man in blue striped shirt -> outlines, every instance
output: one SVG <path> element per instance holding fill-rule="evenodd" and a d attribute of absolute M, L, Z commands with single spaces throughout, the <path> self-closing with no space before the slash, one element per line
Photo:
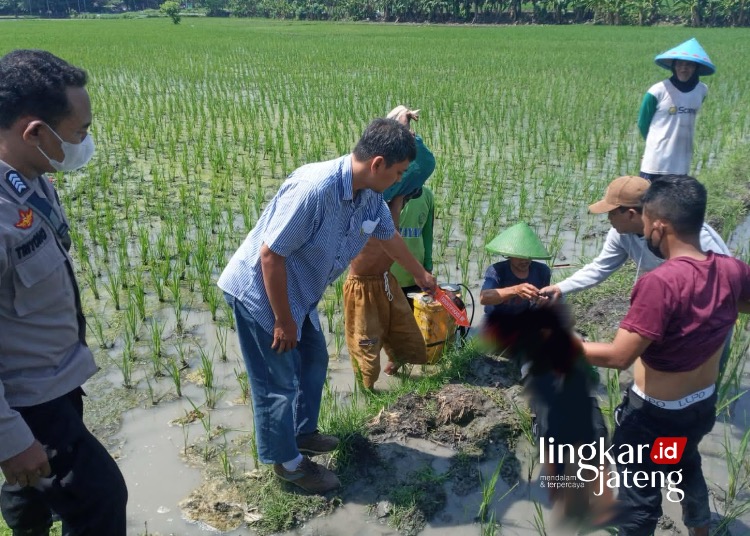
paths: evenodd
<path fill-rule="evenodd" d="M 381 193 L 398 180 L 416 155 L 414 137 L 405 126 L 391 119 L 376 119 L 367 127 L 352 154 L 331 161 L 306 165 L 293 172 L 265 209 L 254 228 L 232 258 L 219 279 L 219 284 L 236 317 L 238 335 L 250 381 L 258 454 L 263 463 L 273 463 L 277 476 L 313 493 L 325 493 L 341 485 L 335 474 L 305 456 L 325 453 L 337 448 L 338 438 L 319 434 L 317 424 L 323 386 L 327 375 L 328 353 L 316 309 L 325 289 L 341 274 L 371 236 L 381 239 L 385 252 L 413 274 L 417 283 L 425 288 L 434 289 L 435 280 L 410 253 L 395 229 L 390 212 Z"/>

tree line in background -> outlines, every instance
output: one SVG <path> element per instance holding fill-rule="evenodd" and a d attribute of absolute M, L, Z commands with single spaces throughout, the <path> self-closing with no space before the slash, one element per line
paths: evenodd
<path fill-rule="evenodd" d="M 473 23 L 532 23 L 559 24 L 591 22 L 612 25 L 649 25 L 661 22 L 684 22 L 691 26 L 746 26 L 750 24 L 750 0 L 410 0 L 198 0 L 194 3 L 181 4 L 182 10 L 202 9 L 210 16 L 260 17 L 282 19 L 317 20 L 369 20 L 394 22 Z M 149 9 L 158 10 L 162 0 L 0 0 L 0 14 L 17 16 L 68 17 L 86 13 L 129 13 Z"/>

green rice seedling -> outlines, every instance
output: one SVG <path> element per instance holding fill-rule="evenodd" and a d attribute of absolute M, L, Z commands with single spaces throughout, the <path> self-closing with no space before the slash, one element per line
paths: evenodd
<path fill-rule="evenodd" d="M 91 327 L 100 348 L 102 349 L 106 349 L 110 347 L 106 339 L 104 331 L 104 327 L 102 322 L 98 314 L 87 315 L 87 324 Z"/>
<path fill-rule="evenodd" d="M 232 308 L 226 300 L 220 298 L 221 307 L 224 312 L 224 316 L 228 322 L 231 330 L 236 331 L 236 324 L 234 314 Z"/>
<path fill-rule="evenodd" d="M 336 321 L 334 331 L 334 341 L 335 355 L 336 359 L 340 359 L 345 342 L 345 338 L 343 322 L 340 319 Z"/>
<path fill-rule="evenodd" d="M 145 266 L 149 264 L 150 254 L 150 240 L 149 229 L 145 226 L 138 226 L 138 242 L 139 248 L 138 252 L 141 260 L 141 264 Z"/>
<path fill-rule="evenodd" d="M 175 387 L 176 397 L 182 397 L 181 382 L 181 366 L 174 357 L 170 357 L 167 361 L 165 365 L 166 370 Z"/>
<path fill-rule="evenodd" d="M 150 402 L 152 406 L 156 406 L 161 399 L 155 396 L 154 390 L 148 375 L 144 376 L 147 386 L 147 390 Z"/>
<path fill-rule="evenodd" d="M 538 501 L 533 501 L 534 507 L 534 517 L 532 521 L 532 525 L 537 532 L 541 536 L 547 536 L 547 530 L 544 518 L 544 513 L 541 505 Z"/>
<path fill-rule="evenodd" d="M 209 294 L 214 286 L 210 269 L 208 267 L 208 261 L 202 257 L 196 257 L 196 265 L 198 284 L 201 294 L 203 302 L 208 304 L 209 298 Z"/>
<path fill-rule="evenodd" d="M 233 468 L 227 452 L 228 446 L 227 442 L 226 435 L 224 435 L 224 442 L 222 447 L 219 453 L 219 461 L 221 465 L 223 477 L 228 481 L 232 481 L 232 476 Z"/>
<path fill-rule="evenodd" d="M 736 324 L 731 343 L 729 357 L 724 367 L 720 372 L 718 382 L 717 405 L 716 410 L 717 416 L 731 408 L 732 403 L 746 393 L 742 388 L 742 380 L 747 362 L 746 354 L 750 344 L 750 339 L 745 334 L 748 323 L 748 316 L 740 316 Z"/>
<path fill-rule="evenodd" d="M 336 301 L 336 305 L 340 310 L 343 305 L 343 289 L 346 277 L 346 271 L 334 281 L 334 292 Z"/>
<path fill-rule="evenodd" d="M 212 321 L 217 322 L 217 315 L 220 305 L 226 301 L 222 299 L 219 290 L 218 292 L 217 287 L 212 284 L 207 288 L 206 294 L 204 295 L 211 314 Z M 233 315 L 231 318 L 233 319 Z"/>
<path fill-rule="evenodd" d="M 133 352 L 133 342 L 126 330 L 124 337 L 124 345 L 118 365 L 123 377 L 123 387 L 127 389 L 133 388 L 132 377 L 134 357 Z"/>
<path fill-rule="evenodd" d="M 216 333 L 220 356 L 221 361 L 227 362 L 228 358 L 227 353 L 227 348 L 228 328 L 220 324 L 216 326 Z"/>
<path fill-rule="evenodd" d="M 156 240 L 155 247 L 151 250 L 153 253 L 155 258 L 162 260 L 168 259 L 168 252 L 167 237 L 165 233 L 159 233 Z"/>
<path fill-rule="evenodd" d="M 325 298 L 323 302 L 323 306 L 326 317 L 328 324 L 328 332 L 333 334 L 334 330 L 334 320 L 336 305 L 335 301 L 329 298 Z"/>
<path fill-rule="evenodd" d="M 498 533 L 499 525 L 496 520 L 496 514 L 493 510 L 490 515 L 488 519 L 484 522 L 480 524 L 480 532 L 481 536 L 496 536 Z"/>
<path fill-rule="evenodd" d="M 89 268 L 84 271 L 84 277 L 89 289 L 91 289 L 95 299 L 98 300 L 100 299 L 97 282 L 97 277 L 89 263 Z"/>
<path fill-rule="evenodd" d="M 165 303 L 165 295 L 164 280 L 162 277 L 161 272 L 156 266 L 152 266 L 150 273 L 152 283 L 156 292 L 158 301 L 161 303 Z"/>
<path fill-rule="evenodd" d="M 154 374 L 157 378 L 163 376 L 161 359 L 162 357 L 162 340 L 164 328 L 164 325 L 158 321 L 155 317 L 152 317 L 149 327 L 150 353 Z"/>
<path fill-rule="evenodd" d="M 214 378 L 213 359 L 200 345 L 198 348 L 200 356 L 200 370 L 204 385 L 209 388 L 214 386 Z"/>
<path fill-rule="evenodd" d="M 468 253 L 460 259 L 459 264 L 459 269 L 461 273 L 462 283 L 468 286 L 470 285 L 470 257 Z"/>
<path fill-rule="evenodd" d="M 128 242 L 127 235 L 124 231 L 120 230 L 118 237 L 119 237 L 117 251 L 118 265 L 118 269 L 120 276 L 120 280 L 123 290 L 128 289 L 128 280 L 130 273 L 130 259 L 128 249 Z"/>
<path fill-rule="evenodd" d="M 750 430 L 745 431 L 735 449 L 732 444 L 731 436 L 728 431 L 729 426 L 725 426 L 723 446 L 727 463 L 728 482 L 727 487 L 724 491 L 725 517 L 729 517 L 726 513 L 731 513 L 734 520 L 750 510 L 750 499 L 742 496 L 750 489 L 750 452 L 748 448 L 750 441 Z"/>
<path fill-rule="evenodd" d="M 439 243 L 441 250 L 444 254 L 453 231 L 453 220 L 447 213 L 446 216 L 441 223 L 441 238 Z"/>
<path fill-rule="evenodd" d="M 198 418 L 201 424 L 206 435 L 206 440 L 209 441 L 213 438 L 213 434 L 211 422 L 211 416 L 210 412 L 206 411 L 201 411 L 197 405 L 188 397 L 185 397 L 193 408 L 194 413 Z"/>
<path fill-rule="evenodd" d="M 145 321 L 146 317 L 146 307 L 145 286 L 143 278 L 143 273 L 140 268 L 136 268 L 132 281 L 130 292 L 130 299 L 134 304 L 138 314 L 138 316 L 141 321 Z"/>
<path fill-rule="evenodd" d="M 105 268 L 107 275 L 105 289 L 112 300 L 117 311 L 120 311 L 120 280 L 119 275 L 111 270 L 109 264 L 105 264 Z"/>
<path fill-rule="evenodd" d="M 496 486 L 503 466 L 505 462 L 505 455 L 499 461 L 489 480 L 485 482 L 482 478 L 480 471 L 480 481 L 482 489 L 482 501 L 480 504 L 477 516 L 481 523 L 487 522 L 487 515 L 492 504 L 496 493 Z"/>
<path fill-rule="evenodd" d="M 179 274 L 177 271 L 172 271 L 170 279 L 167 282 L 167 287 L 172 296 L 172 308 L 175 318 L 176 331 L 178 334 L 182 334 L 184 329 L 182 306 L 183 306 Z"/>
<path fill-rule="evenodd" d="M 239 386 L 241 399 L 243 404 L 247 403 L 250 392 L 249 389 L 249 382 L 247 372 L 243 370 L 241 373 L 238 369 L 234 367 L 233 372 Z"/>
<path fill-rule="evenodd" d="M 532 415 L 528 408 L 521 406 L 511 399 L 511 405 L 517 418 L 519 427 L 524 437 L 530 445 L 535 445 L 535 440 L 533 432 L 533 420 Z"/>
<path fill-rule="evenodd" d="M 125 328 L 126 332 L 133 341 L 139 341 L 139 337 L 138 333 L 140 328 L 141 320 L 134 297 L 133 299 L 132 295 L 128 302 L 124 317 L 125 321 Z"/>
<path fill-rule="evenodd" d="M 615 408 L 619 405 L 622 396 L 620 390 L 619 370 L 613 369 L 607 369 L 606 375 L 607 402 L 606 406 L 602 407 L 602 411 L 609 430 L 614 431 L 616 423 L 615 422 Z"/>

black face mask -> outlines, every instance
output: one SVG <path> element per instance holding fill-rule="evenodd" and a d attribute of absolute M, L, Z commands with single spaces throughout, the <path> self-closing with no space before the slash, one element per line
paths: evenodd
<path fill-rule="evenodd" d="M 651 239 L 652 234 L 654 229 L 653 228 L 649 234 L 645 239 L 647 247 L 651 253 L 655 256 L 660 259 L 664 259 L 665 258 L 660 249 L 661 239 L 658 244 L 654 244 Z"/>
<path fill-rule="evenodd" d="M 678 90 L 683 93 L 687 93 L 693 90 L 697 85 L 699 81 L 698 69 L 697 67 L 690 79 L 684 82 L 680 81 L 676 74 L 673 65 L 672 68 L 672 75 L 669 79 L 675 87 Z"/>

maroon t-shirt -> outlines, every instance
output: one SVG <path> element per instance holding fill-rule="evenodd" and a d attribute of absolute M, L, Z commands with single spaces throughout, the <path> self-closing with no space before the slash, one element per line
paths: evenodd
<path fill-rule="evenodd" d="M 638 334 L 653 341 L 641 357 L 648 366 L 658 371 L 681 372 L 693 370 L 708 360 L 723 344 L 738 315 L 738 300 L 750 301 L 750 266 L 734 258 L 708 252 L 706 260 L 701 261 L 686 257 L 678 257 L 667 261 L 657 268 L 641 277 L 633 289 L 630 308 L 619 327 Z"/>

